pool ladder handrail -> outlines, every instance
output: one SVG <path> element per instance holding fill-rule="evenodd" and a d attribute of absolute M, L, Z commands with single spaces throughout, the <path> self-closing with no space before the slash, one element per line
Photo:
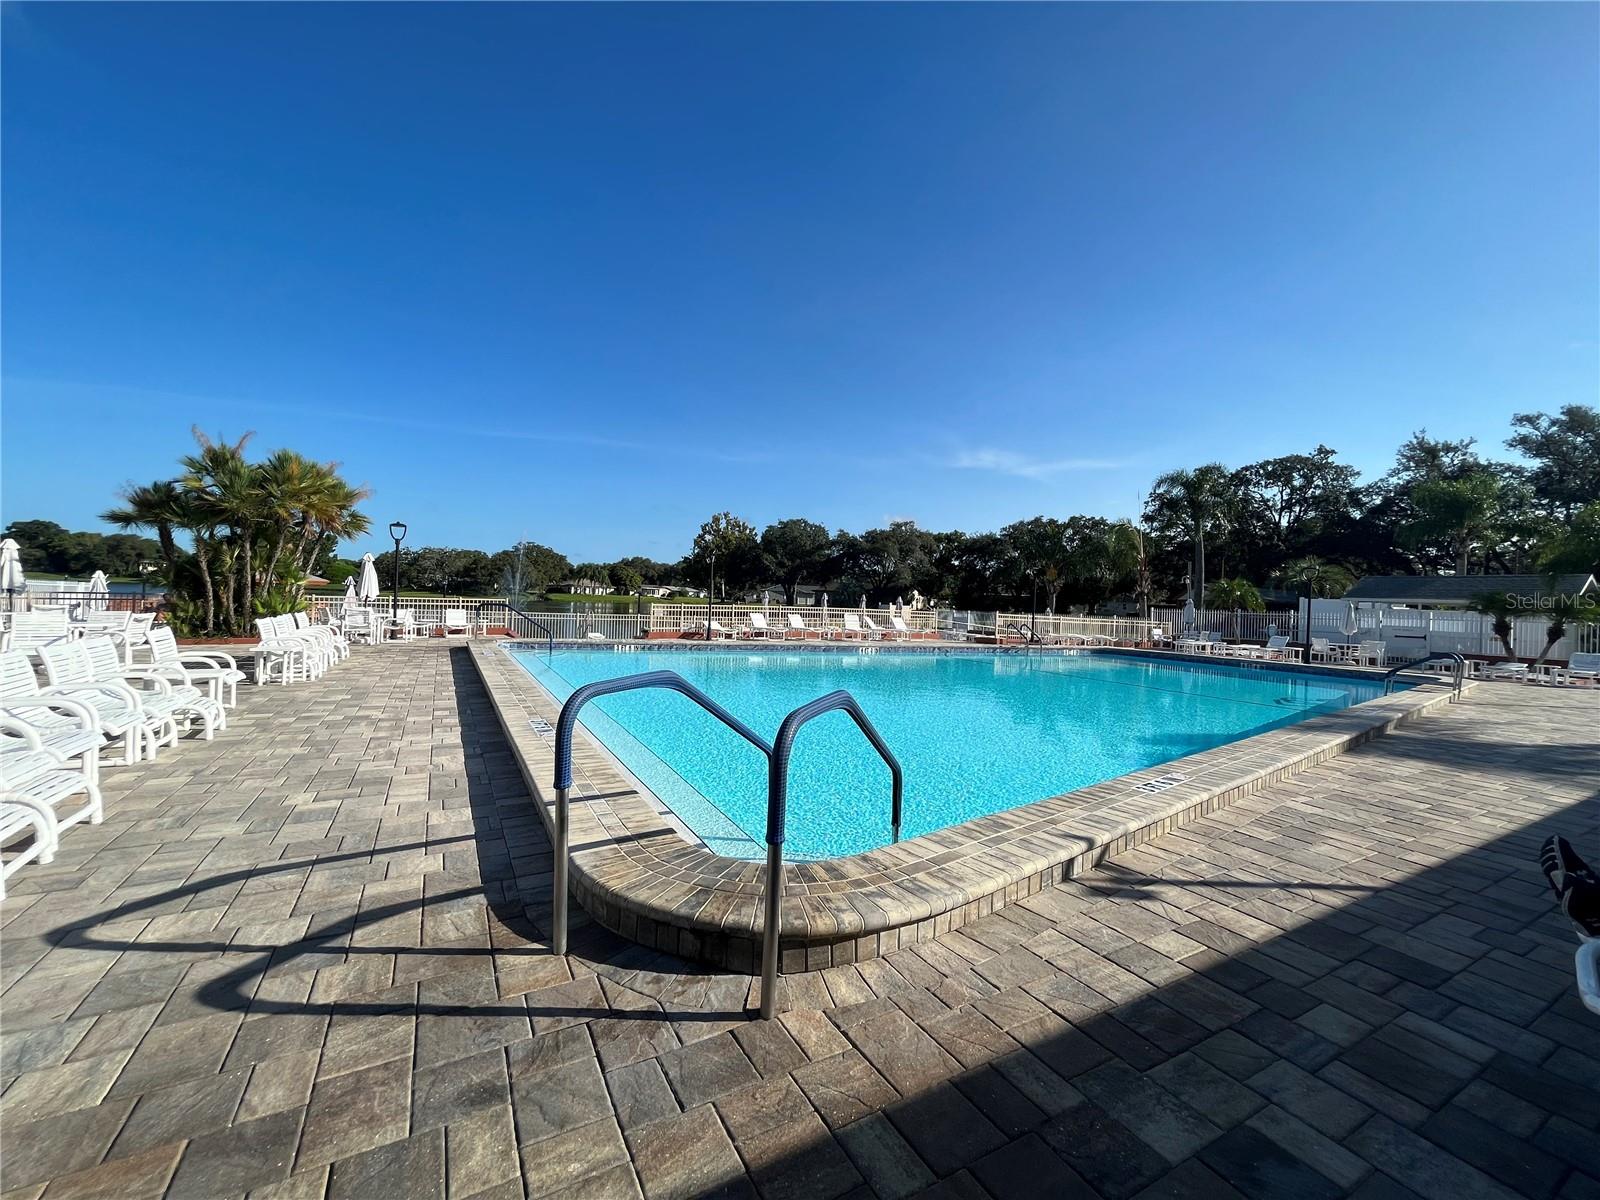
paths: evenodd
<path fill-rule="evenodd" d="M 1030 651 L 1034 646 L 1043 646 L 1043 641 L 1030 623 L 1007 622 L 1005 628 L 1013 631 L 1024 637 L 1026 646 Z"/>
<path fill-rule="evenodd" d="M 549 626 L 507 601 L 495 600 L 480 602 L 476 607 L 473 614 L 475 622 L 480 623 L 483 611 L 487 608 L 506 609 L 509 618 L 521 619 L 544 634 L 547 642 L 547 655 L 553 655 L 554 643 L 554 634 Z M 508 618 L 508 628 L 512 627 Z"/>
<path fill-rule="evenodd" d="M 801 727 L 818 716 L 841 710 L 847 713 L 890 769 L 892 782 L 891 822 L 893 842 L 900 838 L 903 803 L 903 775 L 899 762 L 850 692 L 837 690 L 796 708 L 784 718 L 771 745 L 736 717 L 676 672 L 663 670 L 587 683 L 574 690 L 562 707 L 555 729 L 554 785 L 556 794 L 553 843 L 552 952 L 563 956 L 567 952 L 568 844 L 570 793 L 572 782 L 572 740 L 579 712 L 592 698 L 647 688 L 664 688 L 684 695 L 760 750 L 768 761 L 767 866 L 764 894 L 761 1017 L 768 1020 L 774 1015 L 781 926 L 782 872 L 782 846 L 786 836 L 788 770 L 794 741 Z"/>
<path fill-rule="evenodd" d="M 1400 664 L 1388 670 L 1383 677 L 1384 696 L 1392 694 L 1395 676 L 1404 671 L 1439 660 L 1450 660 L 1454 663 L 1453 678 L 1453 698 L 1458 699 L 1462 693 L 1466 671 L 1466 657 L 1458 652 L 1438 652 Z"/>

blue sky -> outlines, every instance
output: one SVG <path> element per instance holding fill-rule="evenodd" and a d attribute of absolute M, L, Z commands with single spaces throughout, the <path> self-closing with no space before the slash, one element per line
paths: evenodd
<path fill-rule="evenodd" d="M 1501 446 L 1510 413 L 1594 402 L 1600 374 L 1599 8 L 1593 5 L 690 6 L 28 4 L 4 9 L 3 515 L 91 528 L 121 482 L 166 476 L 192 425 L 334 460 L 374 490 L 373 521 L 407 520 L 411 543 L 500 547 L 528 535 L 579 559 L 680 555 L 703 517 L 730 508 L 758 525 L 796 514 L 856 530 L 907 516 L 930 528 L 988 529 L 1034 513 L 1129 515 L 1157 472 L 1217 458 L 1234 464 L 1326 443 L 1374 474 L 1415 427 Z"/>

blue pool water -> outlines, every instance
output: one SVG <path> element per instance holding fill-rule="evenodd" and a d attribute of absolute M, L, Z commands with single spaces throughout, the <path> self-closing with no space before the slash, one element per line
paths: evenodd
<path fill-rule="evenodd" d="M 1292 671 L 1149 660 L 1131 655 L 1031 656 L 1012 653 L 786 652 L 775 648 L 693 652 L 578 648 L 555 651 L 512 650 L 513 657 L 560 701 L 585 682 L 666 668 L 683 675 L 770 741 L 784 715 L 803 703 L 840 687 L 853 693 L 900 761 L 905 776 L 903 838 L 1076 789 L 1373 698 L 1382 690 L 1374 683 Z M 601 698 L 585 708 L 582 723 L 713 850 L 737 857 L 760 857 L 766 812 L 766 761 L 758 751 L 680 694 L 650 690 Z M 844 713 L 821 716 L 800 732 L 791 766 L 786 856 L 823 858 L 862 852 L 890 842 L 889 772 Z"/>

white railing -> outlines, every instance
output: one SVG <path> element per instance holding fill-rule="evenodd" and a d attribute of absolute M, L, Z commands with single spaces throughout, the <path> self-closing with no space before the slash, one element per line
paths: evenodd
<path fill-rule="evenodd" d="M 882 607 L 864 609 L 852 606 L 792 606 L 717 602 L 709 606 L 709 616 L 731 632 L 744 632 L 750 628 L 750 615 L 760 613 L 773 630 L 780 633 L 789 629 L 789 614 L 797 614 L 810 631 L 831 632 L 843 628 L 843 615 L 869 616 L 883 630 L 892 629 L 892 616 L 901 616 L 914 632 L 932 631 L 937 628 L 936 615 L 932 610 L 917 610 Z M 658 603 L 650 606 L 648 621 L 650 631 L 661 633 L 700 632 L 708 618 L 708 604 L 692 603 Z"/>
<path fill-rule="evenodd" d="M 1132 618 L 1014 613 L 994 613 L 993 619 L 1001 637 L 1021 637 L 1017 630 L 1031 628 L 1038 637 L 1047 639 L 1082 638 L 1104 638 L 1119 642 L 1140 643 L 1151 640 L 1152 627 L 1163 625 L 1159 620 L 1144 621 Z M 988 617 L 992 614 L 973 614 Z"/>
<path fill-rule="evenodd" d="M 500 602 L 502 598 L 494 597 L 408 597 L 403 595 L 399 598 L 398 609 L 412 611 L 416 625 L 427 627 L 437 626 L 443 622 L 446 609 L 465 609 L 469 620 L 473 620 L 475 611 L 480 604 Z M 341 594 L 335 597 L 319 595 L 308 598 L 310 610 L 317 619 L 326 620 L 328 612 L 339 613 L 345 606 L 345 597 Z M 395 607 L 390 596 L 384 595 L 360 607 L 372 609 L 383 619 L 393 617 Z M 491 624 L 495 624 L 492 614 L 486 614 Z"/>
<path fill-rule="evenodd" d="M 1273 635 L 1289 636 L 1293 640 L 1299 637 L 1297 614 L 1290 610 L 1259 612 L 1201 609 L 1196 612 L 1194 626 L 1199 631 L 1217 633 L 1233 641 L 1265 641 Z M 1151 610 L 1153 622 L 1164 625 L 1168 632 L 1175 634 L 1185 629 L 1184 609 L 1176 607 L 1155 607 Z M 1343 640 L 1338 630 L 1331 627 L 1325 630 L 1318 624 L 1313 627 L 1314 636 L 1328 635 L 1333 640 Z"/>

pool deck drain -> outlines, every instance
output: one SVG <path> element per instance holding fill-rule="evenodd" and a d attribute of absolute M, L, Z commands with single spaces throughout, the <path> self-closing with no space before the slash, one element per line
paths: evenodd
<path fill-rule="evenodd" d="M 1087 871 L 1101 861 L 1221 808 L 1451 702 L 1444 684 L 1426 684 L 1077 790 L 971 820 L 858 855 L 787 865 L 780 970 L 792 975 L 872 959 L 932 939 Z M 723 856 L 687 841 L 659 810 L 661 804 L 618 770 L 609 753 L 581 729 L 574 743 L 574 785 L 571 808 L 573 898 L 601 925 L 646 946 L 740 972 L 754 972 L 759 962 L 764 865 Z M 537 722 L 553 723 L 561 705 L 498 645 L 479 642 L 471 654 L 547 830 L 553 822 L 553 742 L 536 732 Z"/>

